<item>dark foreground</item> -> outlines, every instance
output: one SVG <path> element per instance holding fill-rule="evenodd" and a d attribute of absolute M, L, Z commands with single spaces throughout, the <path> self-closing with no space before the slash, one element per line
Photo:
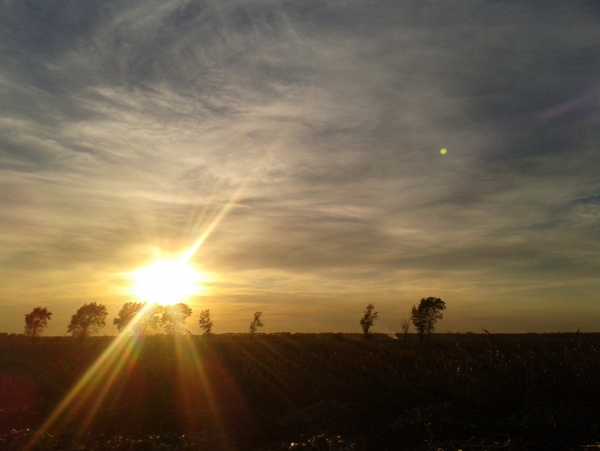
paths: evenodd
<path fill-rule="evenodd" d="M 42 338 L 34 342 L 12 337 L 0 338 L 0 448 L 20 450 L 184 450 L 472 450 L 599 449 L 600 435 L 600 335 L 586 334 L 528 335 L 440 335 L 423 347 L 412 336 L 408 342 L 379 335 L 366 341 L 361 336 L 336 334 L 302 335 L 259 335 L 252 343 L 247 335 L 217 335 L 208 342 L 199 337 L 94 338 L 81 342 L 66 338 Z"/>

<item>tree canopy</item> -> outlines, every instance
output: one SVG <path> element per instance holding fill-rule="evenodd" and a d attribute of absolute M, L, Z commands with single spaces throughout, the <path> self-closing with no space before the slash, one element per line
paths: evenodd
<path fill-rule="evenodd" d="M 251 323 L 250 322 L 249 331 L 251 336 L 251 340 L 252 340 L 255 333 L 258 329 L 264 326 L 260 318 L 262 317 L 262 311 L 258 311 L 260 312 L 255 312 L 254 317 Z"/>
<path fill-rule="evenodd" d="M 199 318 L 199 325 L 204 334 L 207 338 L 207 340 L 210 335 L 212 330 L 213 325 L 214 325 L 211 319 L 210 312 L 209 308 L 201 312 Z"/>
<path fill-rule="evenodd" d="M 362 328 L 364 336 L 368 336 L 370 328 L 374 325 L 374 321 L 378 319 L 378 313 L 373 311 L 375 306 L 370 302 L 366 307 L 363 315 L 359 322 Z"/>
<path fill-rule="evenodd" d="M 127 329 L 132 333 L 137 334 L 157 333 L 176 334 L 188 332 L 185 326 L 186 319 L 193 313 L 191 307 L 184 303 L 179 303 L 168 305 L 153 304 L 149 305 L 145 302 L 126 302 L 112 322 L 120 332 Z"/>
<path fill-rule="evenodd" d="M 185 325 L 186 319 L 192 314 L 192 310 L 186 303 L 178 303 L 164 306 L 157 306 L 158 312 L 160 316 L 160 323 L 163 328 L 165 333 L 170 334 L 178 334 L 187 332 Z"/>
<path fill-rule="evenodd" d="M 141 302 L 126 302 L 123 306 L 116 317 L 113 319 L 113 323 L 117 328 L 120 333 L 124 329 L 129 325 L 138 333 L 141 331 L 141 322 L 139 317 L 138 320 L 138 324 L 131 324 L 132 320 L 139 314 L 146 304 L 147 303 Z"/>
<path fill-rule="evenodd" d="M 100 329 L 106 325 L 105 321 L 108 314 L 106 307 L 104 305 L 95 302 L 85 304 L 77 310 L 76 314 L 72 315 L 71 320 L 68 326 L 68 332 L 72 334 L 75 337 L 84 338 L 93 333 L 97 333 Z"/>
<path fill-rule="evenodd" d="M 29 313 L 25 315 L 25 330 L 24 332 L 26 336 L 35 337 L 41 335 L 42 330 L 47 327 L 48 323 L 52 316 L 52 312 L 48 311 L 45 307 L 36 307 Z"/>
<path fill-rule="evenodd" d="M 426 337 L 428 338 L 435 329 L 435 325 L 438 320 L 443 318 L 442 312 L 446 307 L 445 302 L 439 298 L 431 297 L 426 298 L 422 298 L 418 306 L 413 306 L 411 313 L 411 318 L 414 325 L 422 340 Z"/>

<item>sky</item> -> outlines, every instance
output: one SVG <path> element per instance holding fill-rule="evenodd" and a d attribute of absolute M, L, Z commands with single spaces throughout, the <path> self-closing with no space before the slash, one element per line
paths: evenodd
<path fill-rule="evenodd" d="M 5 0 L 0 3 L 0 332 L 22 333 L 24 314 L 41 305 L 54 312 L 45 335 L 65 335 L 70 317 L 83 303 L 100 302 L 110 311 L 103 334 L 116 334 L 112 321 L 124 302 L 134 300 L 127 274 L 162 257 L 174 257 L 197 246 L 189 261 L 203 276 L 200 293 L 186 300 L 195 313 L 188 320 L 190 332 L 200 333 L 197 322 L 201 309 L 210 309 L 216 333 L 246 332 L 255 311 L 263 311 L 264 332 L 361 332 L 359 320 L 368 302 L 380 313 L 373 332 L 396 333 L 421 298 L 440 297 L 448 306 L 436 329 L 441 332 L 599 332 L 600 326 L 600 4 L 592 1 L 538 1 L 218 0 L 70 1 Z"/>

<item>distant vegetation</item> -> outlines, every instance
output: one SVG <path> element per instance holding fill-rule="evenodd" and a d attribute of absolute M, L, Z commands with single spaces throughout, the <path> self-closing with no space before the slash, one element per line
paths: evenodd
<path fill-rule="evenodd" d="M 36 307 L 29 313 L 25 315 L 25 327 L 24 332 L 26 336 L 31 337 L 36 337 L 41 335 L 42 331 L 47 327 L 48 323 L 52 316 L 52 312 L 49 311 L 45 308 L 40 307 Z"/>
<path fill-rule="evenodd" d="M 442 312 L 446 307 L 445 302 L 438 298 L 430 297 L 428 298 L 422 298 L 418 306 L 413 306 L 411 313 L 411 318 L 422 342 L 423 340 L 429 339 L 431 334 L 434 332 L 437 321 L 443 318 Z"/>
<path fill-rule="evenodd" d="M 210 309 L 206 309 L 200 313 L 199 322 L 200 329 L 203 331 L 203 335 L 209 340 L 212 330 L 213 324 L 210 313 Z"/>
<path fill-rule="evenodd" d="M 82 341 L 64 337 L 40 337 L 53 314 L 46 307 L 37 307 L 25 315 L 25 335 L 0 333 L 0 449 L 157 450 L 182 450 L 186 449 L 283 451 L 288 450 L 474 450 L 577 449 L 600 442 L 600 334 L 526 334 L 522 335 L 466 334 L 438 334 L 438 340 L 429 340 L 447 305 L 440 298 L 428 297 L 415 304 L 394 338 L 371 331 L 379 317 L 372 302 L 367 305 L 360 320 L 361 334 L 261 334 L 263 311 L 255 312 L 246 334 L 214 334 L 210 309 L 202 310 L 197 318 L 202 337 L 186 329 L 193 310 L 183 302 L 166 306 L 127 301 L 112 321 L 121 334 L 117 337 L 89 337 L 106 326 L 107 309 L 103 304 L 85 303 L 71 318 L 67 331 Z M 416 333 L 409 333 L 411 323 Z"/>
<path fill-rule="evenodd" d="M 260 310 L 259 312 L 255 312 L 254 317 L 251 323 L 250 322 L 249 330 L 251 338 L 251 342 L 253 340 L 254 336 L 254 335 L 258 330 L 260 328 L 264 327 L 264 325 L 261 320 L 262 314 L 263 314 Z"/>
<path fill-rule="evenodd" d="M 134 335 L 163 334 L 171 335 L 178 334 L 194 334 L 186 328 L 186 321 L 192 314 L 192 308 L 183 302 L 166 305 L 152 303 L 131 301 L 124 304 L 113 321 L 119 332 L 126 331 Z M 437 321 L 443 317 L 441 311 L 447 307 L 440 298 L 421 298 L 419 306 L 413 306 L 410 319 L 402 323 L 401 327 L 405 336 L 408 332 L 410 321 L 413 323 L 422 341 L 433 333 Z M 74 337 L 84 338 L 88 336 L 99 332 L 101 328 L 105 327 L 108 313 L 105 305 L 94 303 L 84 303 L 71 318 L 67 331 Z M 36 307 L 30 313 L 25 315 L 25 336 L 37 337 L 46 326 L 52 315 L 46 308 Z M 368 303 L 359 322 L 366 339 L 379 316 L 374 310 L 374 304 Z M 214 324 L 211 318 L 210 309 L 206 309 L 200 312 L 198 323 L 203 335 L 208 339 L 211 335 Z M 261 320 L 263 312 L 254 312 L 254 316 L 249 326 L 249 333 L 252 342 L 255 334 L 264 326 Z"/>
<path fill-rule="evenodd" d="M 84 338 L 91 334 L 96 333 L 107 324 L 105 322 L 108 312 L 104 305 L 93 302 L 94 303 L 85 304 L 73 315 L 68 326 L 68 332 L 72 334 L 75 337 Z"/>
<path fill-rule="evenodd" d="M 54 449 L 269 450 L 472 450 L 581 449 L 600 440 L 600 334 L 505 335 L 479 334 L 439 334 L 434 341 L 421 343 L 417 335 L 400 333 L 398 339 L 374 333 L 371 340 L 363 340 L 360 334 L 262 334 L 251 343 L 246 334 L 216 334 L 209 340 L 187 335 L 91 337 L 82 342 L 65 337 L 43 337 L 33 341 L 15 336 L 0 336 L 0 449 Z M 62 411 L 39 436 L 33 436 L 65 396 L 77 386 Z"/>
<path fill-rule="evenodd" d="M 374 324 L 374 323 L 378 318 L 378 312 L 374 312 L 374 305 L 371 303 L 366 306 L 364 313 L 359 322 L 362 328 L 364 337 L 367 337 L 369 333 L 370 329 Z"/>

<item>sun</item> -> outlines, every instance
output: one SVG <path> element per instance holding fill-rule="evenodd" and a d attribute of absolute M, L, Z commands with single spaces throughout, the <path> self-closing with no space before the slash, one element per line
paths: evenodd
<path fill-rule="evenodd" d="M 160 259 L 150 265 L 141 268 L 131 273 L 132 281 L 132 291 L 135 296 L 142 301 L 164 305 L 172 304 L 184 301 L 187 298 L 194 295 L 200 294 L 201 288 L 200 283 L 203 279 L 200 273 L 191 265 L 186 261 Z"/>

